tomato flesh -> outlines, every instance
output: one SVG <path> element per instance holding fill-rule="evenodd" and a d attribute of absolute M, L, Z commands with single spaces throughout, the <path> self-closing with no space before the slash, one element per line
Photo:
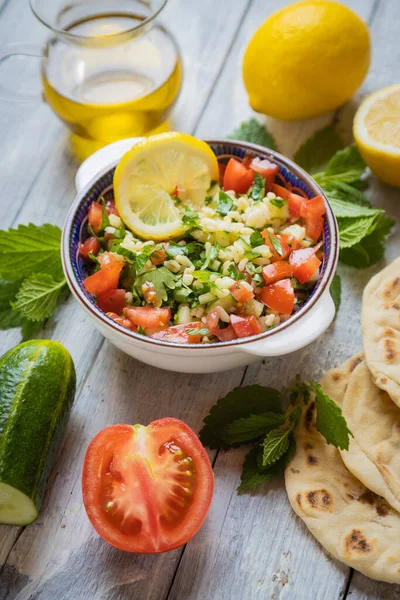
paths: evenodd
<path fill-rule="evenodd" d="M 215 336 L 219 339 L 219 341 L 225 342 L 226 341 L 231 341 L 238 338 L 238 336 L 235 331 L 231 323 L 227 327 L 223 328 L 217 328 L 210 330 L 210 333 Z"/>
<path fill-rule="evenodd" d="M 125 317 L 132 321 L 133 324 L 141 327 L 145 330 L 149 328 L 156 330 L 161 330 L 167 326 L 172 317 L 171 309 L 168 307 L 162 307 L 158 308 L 149 306 L 145 306 L 141 307 L 126 307 L 122 310 Z"/>
<path fill-rule="evenodd" d="M 261 301 L 272 310 L 276 311 L 283 314 L 291 314 L 293 310 L 295 297 L 293 287 L 290 279 L 284 279 L 262 288 L 259 295 Z"/>
<path fill-rule="evenodd" d="M 193 344 L 201 342 L 202 336 L 199 334 L 194 334 L 190 335 L 187 330 L 198 330 L 202 328 L 202 324 L 198 321 L 194 322 L 172 326 L 165 329 L 152 335 L 153 338 L 160 340 L 177 343 Z"/>
<path fill-rule="evenodd" d="M 237 281 L 228 289 L 237 302 L 241 303 L 245 303 L 249 301 L 254 297 L 254 293 L 245 286 L 244 286 L 242 281 Z"/>
<path fill-rule="evenodd" d="M 128 329 L 133 331 L 137 331 L 137 327 L 128 319 L 116 313 L 112 312 L 107 312 L 106 315 L 120 325 Z"/>
<path fill-rule="evenodd" d="M 225 191 L 232 190 L 239 194 L 245 194 L 253 183 L 254 175 L 254 170 L 246 167 L 247 166 L 234 158 L 231 158 L 228 163 L 223 178 L 223 187 Z"/>
<path fill-rule="evenodd" d="M 290 264 L 285 261 L 281 261 L 270 264 L 264 267 L 262 271 L 262 275 L 264 280 L 267 285 L 274 283 L 279 280 L 287 278 L 292 276 L 293 272 L 293 268 Z"/>
<path fill-rule="evenodd" d="M 113 261 L 105 259 L 101 264 L 100 270 L 85 279 L 83 283 L 86 290 L 90 293 L 99 295 L 104 292 L 117 288 L 118 286 L 119 277 L 123 267 L 123 263 L 119 261 Z M 99 260 L 107 253 L 104 253 Z"/>
<path fill-rule="evenodd" d="M 273 183 L 274 185 L 275 178 L 279 171 L 279 167 L 275 164 L 271 162 L 267 159 L 262 160 L 257 157 L 251 161 L 250 166 L 251 169 L 261 174 L 261 175 L 266 181 L 266 191 L 271 190 Z"/>
<path fill-rule="evenodd" d="M 291 249 L 287 242 L 286 243 L 287 236 L 279 235 L 275 235 L 265 230 L 260 233 L 264 237 L 265 243 L 270 249 L 272 254 L 271 261 L 272 262 L 285 260 L 289 256 Z M 280 247 L 280 253 L 275 249 L 271 240 L 271 238 L 275 240 L 279 243 Z"/>
<path fill-rule="evenodd" d="M 84 260 L 89 262 L 93 262 L 89 254 L 91 253 L 96 257 L 100 249 L 100 243 L 96 237 L 93 236 L 86 239 L 84 243 L 80 244 L 79 251 Z"/>
<path fill-rule="evenodd" d="M 168 243 L 164 243 L 157 246 L 151 256 L 151 261 L 155 266 L 162 264 L 165 260 L 167 256 L 166 250 L 168 247 Z"/>
<path fill-rule="evenodd" d="M 293 268 L 293 275 L 301 284 L 306 283 L 317 271 L 321 264 L 321 260 L 315 254 L 317 248 L 306 248 L 292 252 L 289 261 Z"/>
<path fill-rule="evenodd" d="M 231 314 L 231 323 L 234 330 L 238 338 L 246 337 L 262 333 L 262 328 L 257 318 L 253 315 L 247 316 L 243 315 L 239 315 Z"/>
<path fill-rule="evenodd" d="M 183 545 L 199 530 L 206 516 L 211 502 L 214 484 L 212 468 L 207 455 L 196 434 L 182 421 L 172 418 L 165 418 L 151 423 L 146 427 L 139 425 L 116 425 L 108 427 L 96 435 L 89 446 L 85 456 L 82 478 L 83 501 L 90 521 L 99 535 L 112 546 L 128 552 L 145 553 L 156 553 L 168 551 Z"/>
<path fill-rule="evenodd" d="M 97 295 L 97 303 L 100 309 L 105 313 L 109 312 L 113 312 L 119 315 L 123 312 L 122 311 L 126 304 L 126 291 L 123 289 L 111 289 Z"/>
<path fill-rule="evenodd" d="M 100 230 L 102 222 L 102 206 L 96 202 L 92 202 L 89 208 L 88 215 L 88 220 L 91 227 L 95 233 L 98 233 Z"/>

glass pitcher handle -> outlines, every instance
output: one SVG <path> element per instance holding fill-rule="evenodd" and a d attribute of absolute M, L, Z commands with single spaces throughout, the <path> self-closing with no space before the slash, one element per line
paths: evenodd
<path fill-rule="evenodd" d="M 24 43 L 25 42 L 17 43 L 0 44 L 0 70 L 4 61 L 13 56 L 20 56 L 42 58 L 44 54 L 44 48 L 38 44 Z M 26 103 L 39 102 L 43 100 L 41 92 L 32 93 L 26 92 L 19 92 L 9 89 L 2 84 L 0 84 L 0 101 Z"/>

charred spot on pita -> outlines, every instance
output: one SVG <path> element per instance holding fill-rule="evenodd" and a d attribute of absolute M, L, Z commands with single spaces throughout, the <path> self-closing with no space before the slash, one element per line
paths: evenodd
<path fill-rule="evenodd" d="M 308 492 L 306 497 L 308 502 L 311 507 L 318 509 L 327 510 L 331 510 L 333 500 L 329 492 L 325 489 L 318 489 L 320 490 L 315 490 Z"/>
<path fill-rule="evenodd" d="M 385 339 L 384 342 L 384 349 L 385 353 L 384 356 L 386 363 L 390 363 L 395 361 L 397 357 L 397 348 L 395 342 L 394 342 L 390 339 Z"/>
<path fill-rule="evenodd" d="M 362 554 L 366 554 L 372 551 L 371 545 L 367 541 L 361 530 L 353 529 L 351 533 L 345 538 L 345 545 L 346 549 L 349 553 L 353 552 Z"/>
<path fill-rule="evenodd" d="M 312 422 L 313 418 L 314 410 L 315 406 L 315 402 L 312 402 L 308 407 L 305 413 L 305 426 L 308 432 L 310 430 L 310 426 Z"/>
<path fill-rule="evenodd" d="M 362 357 L 357 357 L 351 362 L 350 367 L 350 372 L 353 372 L 354 370 L 362 361 L 363 360 Z"/>

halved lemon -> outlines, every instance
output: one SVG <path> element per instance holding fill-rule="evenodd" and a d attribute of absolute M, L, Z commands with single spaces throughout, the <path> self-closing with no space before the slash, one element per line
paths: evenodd
<path fill-rule="evenodd" d="M 400 187 L 400 84 L 395 84 L 374 93 L 365 99 L 359 107 L 354 120 L 353 131 L 356 142 L 365 161 L 375 175 L 383 181 L 391 185 Z"/>
<path fill-rule="evenodd" d="M 142 238 L 156 240 L 164 240 L 184 233 L 185 228 L 181 218 L 186 205 L 195 210 L 203 205 L 211 180 L 218 180 L 218 160 L 208 144 L 190 135 L 176 132 L 169 132 L 149 137 L 136 145 L 123 156 L 116 169 L 114 177 L 114 190 L 116 206 L 127 227 Z M 174 198 L 177 194 L 179 198 L 179 203 Z"/>

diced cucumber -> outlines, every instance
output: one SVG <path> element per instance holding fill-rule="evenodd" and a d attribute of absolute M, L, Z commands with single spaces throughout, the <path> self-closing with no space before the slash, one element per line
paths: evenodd
<path fill-rule="evenodd" d="M 273 205 L 270 200 L 268 203 L 268 209 L 269 215 L 271 220 L 278 219 L 282 221 L 286 221 L 289 219 L 290 215 L 288 207 L 288 202 L 283 200 L 282 199 L 283 204 L 281 208 L 278 207 Z"/>
<path fill-rule="evenodd" d="M 229 294 L 229 295 L 222 298 L 219 298 L 214 302 L 210 305 L 209 310 L 216 307 L 217 306 L 221 306 L 227 311 L 236 305 L 236 301 L 235 300 L 231 294 Z"/>
<path fill-rule="evenodd" d="M 215 237 L 215 241 L 219 244 L 220 247 L 226 247 L 230 245 L 230 234 L 227 232 L 223 231 L 219 231 L 214 234 Z"/>
<path fill-rule="evenodd" d="M 264 308 L 264 304 L 254 299 L 251 300 L 245 304 L 244 309 L 244 313 L 250 315 L 250 314 L 254 314 L 258 317 L 260 317 L 262 313 Z"/>
<path fill-rule="evenodd" d="M 191 322 L 192 320 L 190 308 L 187 306 L 183 306 L 179 307 L 176 313 L 174 320 L 177 324 L 185 324 Z"/>

